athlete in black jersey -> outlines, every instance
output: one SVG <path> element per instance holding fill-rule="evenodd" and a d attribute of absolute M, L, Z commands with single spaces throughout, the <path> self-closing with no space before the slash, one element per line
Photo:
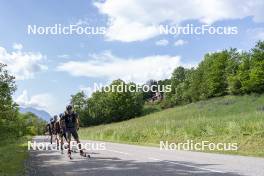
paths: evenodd
<path fill-rule="evenodd" d="M 63 142 L 65 138 L 65 141 L 67 141 L 66 134 L 66 128 L 65 123 L 63 118 L 64 114 L 62 112 L 59 116 L 60 118 L 59 123 L 60 127 L 60 131 L 59 136 L 61 143 L 61 153 L 63 153 L 63 146 L 64 142 Z"/>
<path fill-rule="evenodd" d="M 70 149 L 71 136 L 73 136 L 74 140 L 76 140 L 78 144 L 78 147 L 80 151 L 80 155 L 82 156 L 86 156 L 86 155 L 81 148 L 81 145 L 77 131 L 79 128 L 79 119 L 78 114 L 73 111 L 73 107 L 70 105 L 69 104 L 66 108 L 66 110 L 63 116 L 62 115 L 62 120 L 64 121 L 66 129 L 66 134 L 68 145 L 68 154 L 71 159 L 71 147 Z M 89 154 L 88 157 L 90 157 Z"/>
<path fill-rule="evenodd" d="M 52 144 L 54 132 L 54 119 L 52 118 L 50 118 L 50 123 L 47 124 L 46 127 L 49 133 L 50 137 L 50 143 Z"/>

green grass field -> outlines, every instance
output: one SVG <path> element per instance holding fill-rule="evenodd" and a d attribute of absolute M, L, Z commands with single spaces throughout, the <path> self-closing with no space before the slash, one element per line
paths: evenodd
<path fill-rule="evenodd" d="M 194 142 L 209 141 L 213 143 L 238 143 L 239 150 L 235 151 L 205 151 L 207 152 L 228 153 L 233 154 L 257 156 L 264 156 L 264 95 L 246 95 L 244 96 L 228 96 L 210 99 L 206 101 L 202 101 L 157 112 L 141 117 L 122 122 L 86 128 L 82 128 L 80 131 L 80 135 L 82 139 L 86 139 L 110 141 L 124 143 L 129 143 L 159 146 L 160 141 L 167 141 L 176 143 L 185 142 L 188 140 L 193 140 Z"/>
<path fill-rule="evenodd" d="M 27 157 L 28 157 L 27 146 L 27 141 L 30 137 L 23 137 L 21 138 L 5 138 L 7 139 L 1 141 L 0 144 L 0 175 L 3 176 L 9 176 L 24 175 L 24 162 Z"/>

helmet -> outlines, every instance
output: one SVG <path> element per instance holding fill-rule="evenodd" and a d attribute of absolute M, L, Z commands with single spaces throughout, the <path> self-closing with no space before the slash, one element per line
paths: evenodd
<path fill-rule="evenodd" d="M 50 118 L 50 122 L 54 121 L 53 120 L 53 118 Z"/>
<path fill-rule="evenodd" d="M 67 111 L 69 111 L 73 109 L 72 105 L 68 105 L 66 108 Z"/>
<path fill-rule="evenodd" d="M 54 119 L 55 121 L 59 118 L 58 117 L 57 115 L 54 115 Z"/>

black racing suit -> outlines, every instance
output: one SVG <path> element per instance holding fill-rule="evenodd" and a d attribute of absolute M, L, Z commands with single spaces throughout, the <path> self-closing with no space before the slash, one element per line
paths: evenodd
<path fill-rule="evenodd" d="M 55 132 L 55 130 L 54 126 L 55 128 L 55 123 L 56 122 L 52 121 L 48 124 L 47 125 L 48 130 L 49 132 L 50 138 L 50 142 L 52 145 L 53 135 Z"/>
<path fill-rule="evenodd" d="M 68 140 L 70 141 L 71 139 L 71 134 L 73 137 L 76 141 L 80 139 L 79 138 L 77 131 L 77 122 L 78 114 L 74 112 L 70 113 L 65 112 L 64 116 L 61 118 L 64 120 L 66 129 L 66 135 Z"/>
<path fill-rule="evenodd" d="M 52 128 L 50 123 L 49 122 L 46 126 L 47 132 L 48 130 L 49 135 L 52 135 Z"/>
<path fill-rule="evenodd" d="M 71 134 L 75 140 L 76 140 L 78 144 L 78 148 L 80 151 L 80 155 L 82 156 L 86 156 L 86 155 L 83 151 L 83 149 L 81 149 L 81 144 L 79 140 L 79 137 L 77 131 L 78 126 L 77 128 L 78 123 L 77 125 L 78 121 L 77 123 L 78 118 L 78 114 L 74 112 L 68 113 L 66 111 L 63 117 L 64 123 L 65 121 L 66 130 L 66 134 L 68 142 L 72 141 L 71 140 Z M 71 154 L 71 150 L 69 146 L 68 152 L 69 156 Z"/>
<path fill-rule="evenodd" d="M 67 142 L 66 132 L 66 129 L 64 117 L 63 116 L 65 115 L 61 116 L 60 123 L 60 136 L 62 140 L 63 136 Z"/>

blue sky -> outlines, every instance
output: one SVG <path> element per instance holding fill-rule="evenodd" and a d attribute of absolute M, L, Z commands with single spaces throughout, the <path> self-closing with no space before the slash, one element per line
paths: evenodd
<path fill-rule="evenodd" d="M 180 65 L 189 67 L 197 65 L 205 53 L 235 47 L 240 50 L 249 50 L 259 40 L 264 39 L 264 2 L 257 0 L 240 1 L 236 0 L 210 1 L 206 0 L 202 1 L 156 0 L 130 0 L 124 1 L 120 0 L 90 1 L 81 0 L 73 1 L 54 1 L 13 0 L 9 1 L 0 1 L 0 62 L 6 63 L 10 72 L 16 76 L 18 89 L 13 98 L 22 106 L 31 106 L 46 110 L 52 114 L 62 112 L 68 103 L 71 95 L 81 90 L 85 90 L 87 94 L 91 94 L 89 87 L 93 87 L 94 82 L 106 84 L 117 78 L 141 83 L 149 79 L 161 79 L 168 78 L 174 68 Z M 171 26 L 191 24 L 198 26 L 205 24 L 215 26 L 235 26 L 238 30 L 238 35 L 163 35 L 150 29 L 162 24 L 166 24 Z M 56 24 L 67 26 L 72 24 L 81 26 L 106 27 L 107 34 L 102 35 L 28 35 L 27 30 L 27 25 L 52 26 Z"/>

